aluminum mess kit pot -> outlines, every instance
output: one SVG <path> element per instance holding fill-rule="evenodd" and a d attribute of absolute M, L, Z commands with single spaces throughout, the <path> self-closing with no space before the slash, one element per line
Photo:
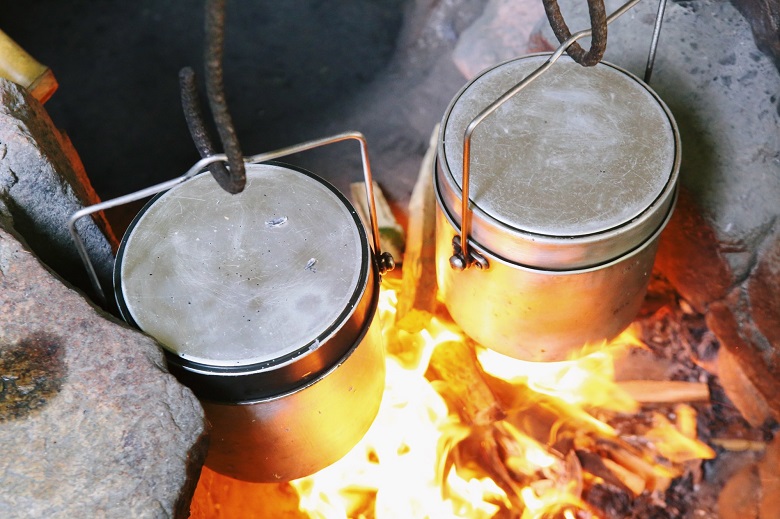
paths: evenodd
<path fill-rule="evenodd" d="M 441 125 L 434 182 L 437 201 L 437 276 L 442 298 L 453 318 L 466 334 L 485 347 L 516 358 L 537 361 L 553 361 L 568 358 L 588 343 L 597 343 L 615 337 L 634 319 L 644 298 L 657 248 L 659 235 L 671 215 L 676 198 L 680 155 L 679 132 L 671 113 L 659 97 L 637 77 L 605 61 L 586 69 L 565 56 L 532 78 L 517 95 L 506 96 L 520 81 L 543 69 L 550 55 L 529 55 L 491 67 L 467 84 L 450 103 Z M 468 203 L 463 205 L 463 191 L 467 192 Z"/>
<path fill-rule="evenodd" d="M 170 371 L 199 397 L 211 426 L 209 451 L 205 462 L 211 469 L 237 479 L 259 482 L 286 481 L 309 475 L 340 459 L 363 437 L 377 414 L 384 389 L 385 369 L 382 339 L 376 317 L 381 273 L 392 267 L 392 258 L 378 252 L 378 236 L 371 242 L 355 208 L 336 188 L 313 174 L 288 165 L 253 162 L 355 137 L 366 145 L 360 134 L 351 133 L 247 159 L 245 189 L 235 196 L 223 191 L 208 173 L 196 174 L 209 159 L 200 160 L 180 182 L 156 195 L 133 220 L 121 243 L 114 269 L 114 292 L 123 318 L 159 341 L 165 350 Z M 370 171 L 364 146 L 364 171 L 370 187 Z M 366 191 L 373 203 L 373 191 Z"/>

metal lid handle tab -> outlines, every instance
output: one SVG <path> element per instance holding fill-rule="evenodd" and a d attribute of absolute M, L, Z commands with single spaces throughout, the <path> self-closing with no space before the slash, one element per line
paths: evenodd
<path fill-rule="evenodd" d="M 366 139 L 361 132 L 350 131 L 328 137 L 302 143 L 276 150 L 243 158 L 245 163 L 253 163 L 266 162 L 319 147 L 348 140 L 355 140 L 359 141 L 367 197 L 373 247 L 377 269 L 381 275 L 393 269 L 396 264 L 390 252 L 381 252 L 373 188 L 373 183 Z M 101 303 L 105 304 L 107 299 L 83 241 L 76 228 L 78 220 L 96 212 L 116 207 L 152 196 L 163 191 L 170 189 L 196 175 L 214 163 L 225 163 L 229 158 L 224 154 L 215 154 L 201 159 L 188 169 L 184 175 L 120 197 L 86 207 L 74 213 L 69 219 L 68 227 L 81 259 L 84 264 L 93 287 Z"/>
<path fill-rule="evenodd" d="M 471 201 L 469 196 L 471 151 L 471 142 L 474 131 L 487 117 L 493 113 L 502 105 L 526 87 L 550 68 L 575 41 L 592 34 L 593 29 L 586 29 L 573 34 L 560 45 L 540 67 L 533 71 L 476 116 L 468 125 L 464 133 L 463 146 L 462 180 L 461 185 L 461 225 L 460 234 L 453 238 L 453 253 L 449 261 L 452 268 L 456 270 L 464 270 L 473 266 L 481 270 L 487 269 L 489 264 L 486 258 L 470 246 L 469 240 L 472 218 Z M 660 19 L 663 15 L 663 8 L 659 6 L 648 62 L 648 68 L 652 67 L 651 61 L 654 57 L 660 29 Z M 629 0 L 605 19 L 607 26 L 637 4 L 640 0 Z M 663 7 L 667 1 L 660 0 Z"/>

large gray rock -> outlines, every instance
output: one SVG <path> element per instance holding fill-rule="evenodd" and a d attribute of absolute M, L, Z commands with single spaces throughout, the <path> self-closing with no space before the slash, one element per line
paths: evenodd
<path fill-rule="evenodd" d="M 10 213 L 13 217 L 16 229 L 23 235 L 35 253 L 61 276 L 85 290 L 91 290 L 86 272 L 68 231 L 67 222 L 71 215 L 85 205 L 98 202 L 77 155 L 66 138 L 55 127 L 44 108 L 20 86 L 0 78 L 0 209 Z M 106 287 L 110 286 L 113 261 L 111 242 L 112 237 L 105 221 L 102 230 L 89 218 L 82 218 L 76 226 L 86 243 L 98 274 Z"/>
<path fill-rule="evenodd" d="M 193 394 L 166 372 L 162 353 L 155 341 L 103 314 L 44 267 L 10 227 L 8 218 L 0 218 L 0 452 L 0 516 L 5 518 L 142 517 L 187 517 L 191 498 L 205 455 L 205 425 L 203 411 Z"/>
<path fill-rule="evenodd" d="M 773 56 L 776 65 L 780 70 L 780 3 L 775 0 L 731 0 L 732 4 L 741 12 L 750 23 L 756 43 L 759 49 Z"/>
<path fill-rule="evenodd" d="M 524 55 L 528 52 L 530 35 L 535 25 L 544 14 L 543 3 L 537 0 L 489 0 L 481 16 L 463 32 L 453 52 L 453 61 L 466 78 L 472 78 L 484 69 L 512 58 Z"/>

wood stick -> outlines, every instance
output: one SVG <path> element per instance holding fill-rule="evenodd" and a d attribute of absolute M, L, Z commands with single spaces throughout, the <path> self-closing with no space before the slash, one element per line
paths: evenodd
<path fill-rule="evenodd" d="M 668 403 L 691 402 L 705 402 L 710 400 L 709 390 L 706 384 L 694 382 L 676 381 L 634 380 L 618 382 L 618 385 L 637 401 L 641 403 Z"/>
<path fill-rule="evenodd" d="M 748 451 L 759 452 L 765 450 L 767 446 L 767 442 L 761 441 L 738 438 L 713 438 L 708 442 L 726 450 L 734 452 L 743 452 Z"/>
<path fill-rule="evenodd" d="M 445 386 L 445 399 L 458 413 L 464 423 L 479 426 L 486 426 L 505 418 L 506 414 L 488 386 L 482 376 L 480 368 L 473 350 L 469 343 L 460 341 L 449 341 L 438 345 L 435 349 L 430 360 L 429 369 L 436 379 L 443 381 Z"/>
<path fill-rule="evenodd" d="M 604 481 L 606 484 L 614 486 L 626 492 L 630 492 L 635 493 L 635 489 L 630 487 L 620 478 L 604 463 L 604 459 L 596 453 L 581 449 L 576 449 L 575 451 L 581 465 L 583 471 L 591 475 Z M 644 490 L 644 480 L 642 480 L 642 490 Z"/>
<path fill-rule="evenodd" d="M 404 235 L 403 228 L 398 224 L 382 191 L 378 184 L 374 181 L 373 188 L 380 242 L 381 252 L 389 252 L 397 264 L 401 263 L 403 257 L 404 243 Z M 371 231 L 366 190 L 366 185 L 362 182 L 350 183 L 350 192 L 352 200 L 369 234 Z"/>
<path fill-rule="evenodd" d="M 435 268 L 435 229 L 436 203 L 433 186 L 433 174 L 439 125 L 437 125 L 431 135 L 430 144 L 421 164 L 417 180 L 412 192 L 408 212 L 407 239 L 403 261 L 402 288 L 398 297 L 396 323 L 401 329 L 411 333 L 419 333 L 428 323 L 435 310 L 437 287 Z"/>
<path fill-rule="evenodd" d="M 517 510 L 525 508 L 520 496 L 522 488 L 531 482 L 523 478 L 517 479 L 518 474 L 511 474 L 506 465 L 505 460 L 499 449 L 496 437 L 497 432 L 495 428 L 476 428 L 470 436 L 459 442 L 453 453 L 455 457 L 453 460 L 456 467 L 464 467 L 473 462 L 503 490 L 511 504 L 511 508 Z"/>
<path fill-rule="evenodd" d="M 646 488 L 646 482 L 644 478 L 623 467 L 623 466 L 607 458 L 601 460 L 605 467 L 627 488 L 636 496 L 640 495 Z"/>
<path fill-rule="evenodd" d="M 677 469 L 645 460 L 639 455 L 631 452 L 619 444 L 613 442 L 599 441 L 599 445 L 606 448 L 606 452 L 605 460 L 609 459 L 631 472 L 644 479 L 647 489 L 652 491 L 656 490 L 665 491 L 669 486 L 674 478 L 680 476 L 680 471 Z"/>

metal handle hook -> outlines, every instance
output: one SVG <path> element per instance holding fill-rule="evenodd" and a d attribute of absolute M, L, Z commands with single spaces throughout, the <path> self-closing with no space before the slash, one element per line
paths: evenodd
<path fill-rule="evenodd" d="M 594 66 L 601 60 L 606 49 L 607 39 L 607 19 L 604 0 L 587 0 L 591 24 L 592 39 L 590 49 L 586 52 L 576 41 L 572 41 L 566 50 L 570 57 L 576 62 L 584 66 Z M 557 0 L 543 0 L 543 5 L 551 27 L 560 44 L 571 39 L 571 33 L 562 16 Z"/>
<path fill-rule="evenodd" d="M 667 0 L 660 0 L 655 20 L 651 43 L 648 55 L 644 77 L 644 82 L 649 83 L 652 74 L 656 53 L 658 43 L 663 20 L 664 12 L 667 4 Z"/>
<path fill-rule="evenodd" d="M 217 183 L 226 191 L 232 194 L 240 193 L 245 188 L 246 176 L 243 157 L 224 93 L 223 69 L 222 62 L 224 43 L 225 9 L 225 0 L 205 0 L 205 32 L 206 40 L 204 56 L 206 88 L 210 109 L 225 153 L 228 159 L 229 170 L 221 163 L 213 165 L 210 170 Z M 213 155 L 214 149 L 207 136 L 200 109 L 195 85 L 194 74 L 184 69 L 180 74 L 182 97 L 185 115 L 190 132 L 202 157 Z"/>

